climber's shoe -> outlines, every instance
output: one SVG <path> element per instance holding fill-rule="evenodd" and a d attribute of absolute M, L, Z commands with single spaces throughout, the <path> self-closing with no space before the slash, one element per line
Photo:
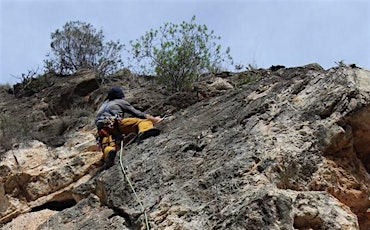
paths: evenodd
<path fill-rule="evenodd" d="M 151 129 L 150 129 L 146 131 L 139 133 L 135 141 L 137 143 L 141 143 L 143 140 L 148 138 L 152 136 L 156 136 L 160 134 L 160 130 L 158 129 L 153 128 Z"/>
<path fill-rule="evenodd" d="M 115 150 L 111 150 L 108 154 L 105 160 L 104 165 L 103 164 L 104 169 L 107 169 L 113 166 L 114 164 L 114 160 L 116 156 L 116 152 Z"/>

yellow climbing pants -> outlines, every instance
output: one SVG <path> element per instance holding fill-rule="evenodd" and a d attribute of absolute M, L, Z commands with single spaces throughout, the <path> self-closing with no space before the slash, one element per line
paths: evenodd
<path fill-rule="evenodd" d="M 132 118 L 124 118 L 119 121 L 117 126 L 118 127 L 114 128 L 119 130 L 113 130 L 106 132 L 109 134 L 106 136 L 102 137 L 101 145 L 105 160 L 111 150 L 117 151 L 116 147 L 119 147 L 119 143 L 115 143 L 121 140 L 116 140 L 116 138 L 121 138 L 117 136 L 120 135 L 129 135 L 130 133 L 134 133 L 139 134 L 153 128 L 154 127 L 153 123 L 149 120 L 148 119 Z"/>

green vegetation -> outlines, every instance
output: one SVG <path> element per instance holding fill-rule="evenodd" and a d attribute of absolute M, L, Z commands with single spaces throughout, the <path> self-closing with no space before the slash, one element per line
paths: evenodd
<path fill-rule="evenodd" d="M 105 76 L 117 71 L 121 66 L 122 62 L 120 54 L 123 47 L 118 41 L 116 42 L 110 41 L 104 44 L 103 42 L 104 36 L 102 30 L 97 31 L 91 24 L 84 23 L 84 22 L 75 21 L 73 22 L 68 22 L 64 25 L 62 30 L 57 30 L 51 34 L 51 44 L 52 54 L 47 55 L 47 59 L 44 60 L 46 72 L 54 72 L 62 75 L 74 73 L 81 69 L 88 69 L 93 70 L 100 75 Z"/>
<path fill-rule="evenodd" d="M 194 15 L 188 23 L 184 21 L 180 24 L 166 23 L 158 29 L 152 29 L 134 41 L 130 41 L 128 52 L 129 67 L 140 74 L 157 76 L 152 78 L 164 86 L 171 92 L 185 91 L 190 90 L 195 82 L 204 74 L 221 72 L 222 67 L 233 63 L 229 48 L 224 49 L 217 43 L 221 38 L 215 35 L 213 30 L 209 31 L 206 25 L 196 24 Z M 63 29 L 58 29 L 51 33 L 51 51 L 44 60 L 44 72 L 39 74 L 38 70 L 31 70 L 19 77 L 22 81 L 16 92 L 22 95 L 30 95 L 51 84 L 47 81 L 34 81 L 42 76 L 58 75 L 62 76 L 73 74 L 80 70 L 85 69 L 93 71 L 103 80 L 108 76 L 113 76 L 123 69 L 123 63 L 121 57 L 121 52 L 124 46 L 118 41 L 111 41 L 104 43 L 104 36 L 102 30 L 96 30 L 91 24 L 78 21 L 71 21 L 64 24 Z M 18 91 L 28 91 L 20 93 Z"/>
<path fill-rule="evenodd" d="M 167 23 L 156 30 L 152 29 L 134 42 L 130 41 L 131 47 L 129 51 L 132 56 L 130 60 L 138 62 L 141 73 L 156 74 L 158 77 L 138 77 L 127 68 L 122 68 L 121 52 L 124 46 L 117 42 L 110 41 L 104 44 L 104 36 L 102 30 L 97 30 L 90 24 L 78 21 L 67 22 L 62 29 L 58 29 L 51 33 L 51 52 L 45 57 L 43 74 L 39 72 L 39 68 L 30 70 L 19 77 L 22 82 L 12 86 L 3 86 L 5 90 L 19 98 L 32 96 L 42 92 L 59 81 L 53 76 L 63 76 L 73 74 L 80 70 L 86 69 L 95 72 L 100 79 L 105 81 L 107 76 L 114 80 L 114 76 L 136 77 L 131 80 L 136 82 L 142 80 L 154 79 L 165 86 L 171 92 L 188 91 L 203 73 L 216 73 L 220 71 L 223 64 L 233 63 L 228 49 L 224 50 L 216 43 L 221 37 L 215 36 L 213 31 L 209 31 L 206 25 L 197 25 L 193 16 L 190 22 L 183 22 L 179 24 Z M 0 152 L 11 149 L 15 143 L 19 143 L 34 139 L 57 146 L 63 143 L 62 134 L 72 126 L 83 127 L 87 125 L 94 125 L 90 110 L 77 107 L 69 110 L 69 116 L 52 120 L 43 125 L 34 126 L 39 114 L 28 111 L 11 116 L 5 113 L 0 114 Z M 51 117 L 53 106 L 48 106 L 46 111 L 38 111 L 43 115 Z M 136 66 L 131 63 L 131 67 Z"/>
<path fill-rule="evenodd" d="M 207 25 L 199 25 L 195 23 L 195 16 L 193 16 L 190 22 L 183 22 L 180 24 L 166 23 L 158 29 L 152 29 L 135 41 L 131 41 L 131 50 L 129 50 L 133 60 L 136 60 L 142 71 L 146 74 L 156 74 L 159 82 L 166 86 L 171 91 L 182 91 L 190 89 L 191 85 L 195 82 L 202 73 L 214 73 L 219 71 L 222 64 L 228 61 L 232 62 L 232 58 L 229 54 L 229 47 L 223 53 L 220 46 L 215 42 L 221 38 L 214 35 L 214 31 L 208 31 Z"/>

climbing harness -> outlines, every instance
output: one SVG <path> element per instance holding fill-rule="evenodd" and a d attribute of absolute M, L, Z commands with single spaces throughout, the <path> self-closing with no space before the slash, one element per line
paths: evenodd
<path fill-rule="evenodd" d="M 132 143 L 135 138 L 133 138 L 125 145 L 122 143 L 125 142 L 121 140 L 120 152 L 119 156 L 120 166 L 123 173 L 137 201 L 140 206 L 142 211 L 144 214 L 145 223 L 146 227 L 147 230 L 150 230 L 147 213 L 146 209 L 145 209 L 141 200 L 138 196 L 135 190 L 129 177 L 128 176 L 123 164 L 122 159 L 122 157 L 123 147 Z"/>
<path fill-rule="evenodd" d="M 98 129 L 101 129 L 105 128 L 110 129 L 114 129 L 116 127 L 117 123 L 120 118 L 120 116 L 118 115 L 104 115 L 99 117 L 95 120 L 95 124 Z"/>

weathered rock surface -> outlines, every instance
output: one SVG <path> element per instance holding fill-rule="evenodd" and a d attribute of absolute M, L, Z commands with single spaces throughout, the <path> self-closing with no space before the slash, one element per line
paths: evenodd
<path fill-rule="evenodd" d="M 370 71 L 354 67 L 336 67 L 325 71 L 317 64 L 294 68 L 280 68 L 276 70 L 256 70 L 252 73 L 257 81 L 238 87 L 241 75 L 232 74 L 222 78 L 217 77 L 197 85 L 198 99 L 192 94 L 190 106 L 172 104 L 168 99 L 149 109 L 163 113 L 172 112 L 171 116 L 158 126 L 162 131 L 160 136 L 148 139 L 139 145 L 134 144 L 123 148 L 122 164 L 147 212 L 149 224 L 154 229 L 370 229 L 370 223 L 370 157 Z M 31 211 L 33 202 L 45 199 L 36 206 L 38 211 L 51 201 L 76 201 L 77 205 L 65 207 L 39 225 L 36 229 L 145 229 L 145 219 L 140 206 L 123 174 L 118 155 L 112 168 L 87 177 L 91 165 L 97 164 L 101 155 L 97 152 L 86 150 L 95 142 L 90 131 L 74 136 L 61 147 L 48 149 L 39 142 L 28 150 L 11 150 L 2 161 L 0 194 L 2 203 L 1 218 L 3 224 L 23 212 Z M 27 151 L 32 151 L 32 156 L 41 153 L 37 164 L 27 158 Z M 24 215 L 20 215 L 1 228 L 10 229 Z M 8 184 L 6 178 L 18 178 L 10 175 L 19 175 L 25 183 L 13 182 Z M 48 199 L 44 198 L 59 192 L 67 195 Z M 66 159 L 57 163 L 54 159 Z M 81 183 L 78 178 L 86 178 Z"/>
<path fill-rule="evenodd" d="M 88 150 L 95 143 L 90 141 L 95 137 L 89 132 L 83 132 L 73 133 L 73 138 L 68 142 L 66 146 L 54 149 L 50 149 L 42 143 L 38 141 L 34 141 L 28 146 L 21 147 L 17 149 L 9 151 L 2 160 L 0 164 L 0 171 L 1 175 L 0 184 L 0 214 L 0 223 L 7 222 L 21 213 L 28 212 L 53 201 L 56 205 L 60 201 L 64 202 L 74 200 L 72 192 L 73 188 L 91 179 L 89 173 L 101 159 L 101 153 Z"/>

